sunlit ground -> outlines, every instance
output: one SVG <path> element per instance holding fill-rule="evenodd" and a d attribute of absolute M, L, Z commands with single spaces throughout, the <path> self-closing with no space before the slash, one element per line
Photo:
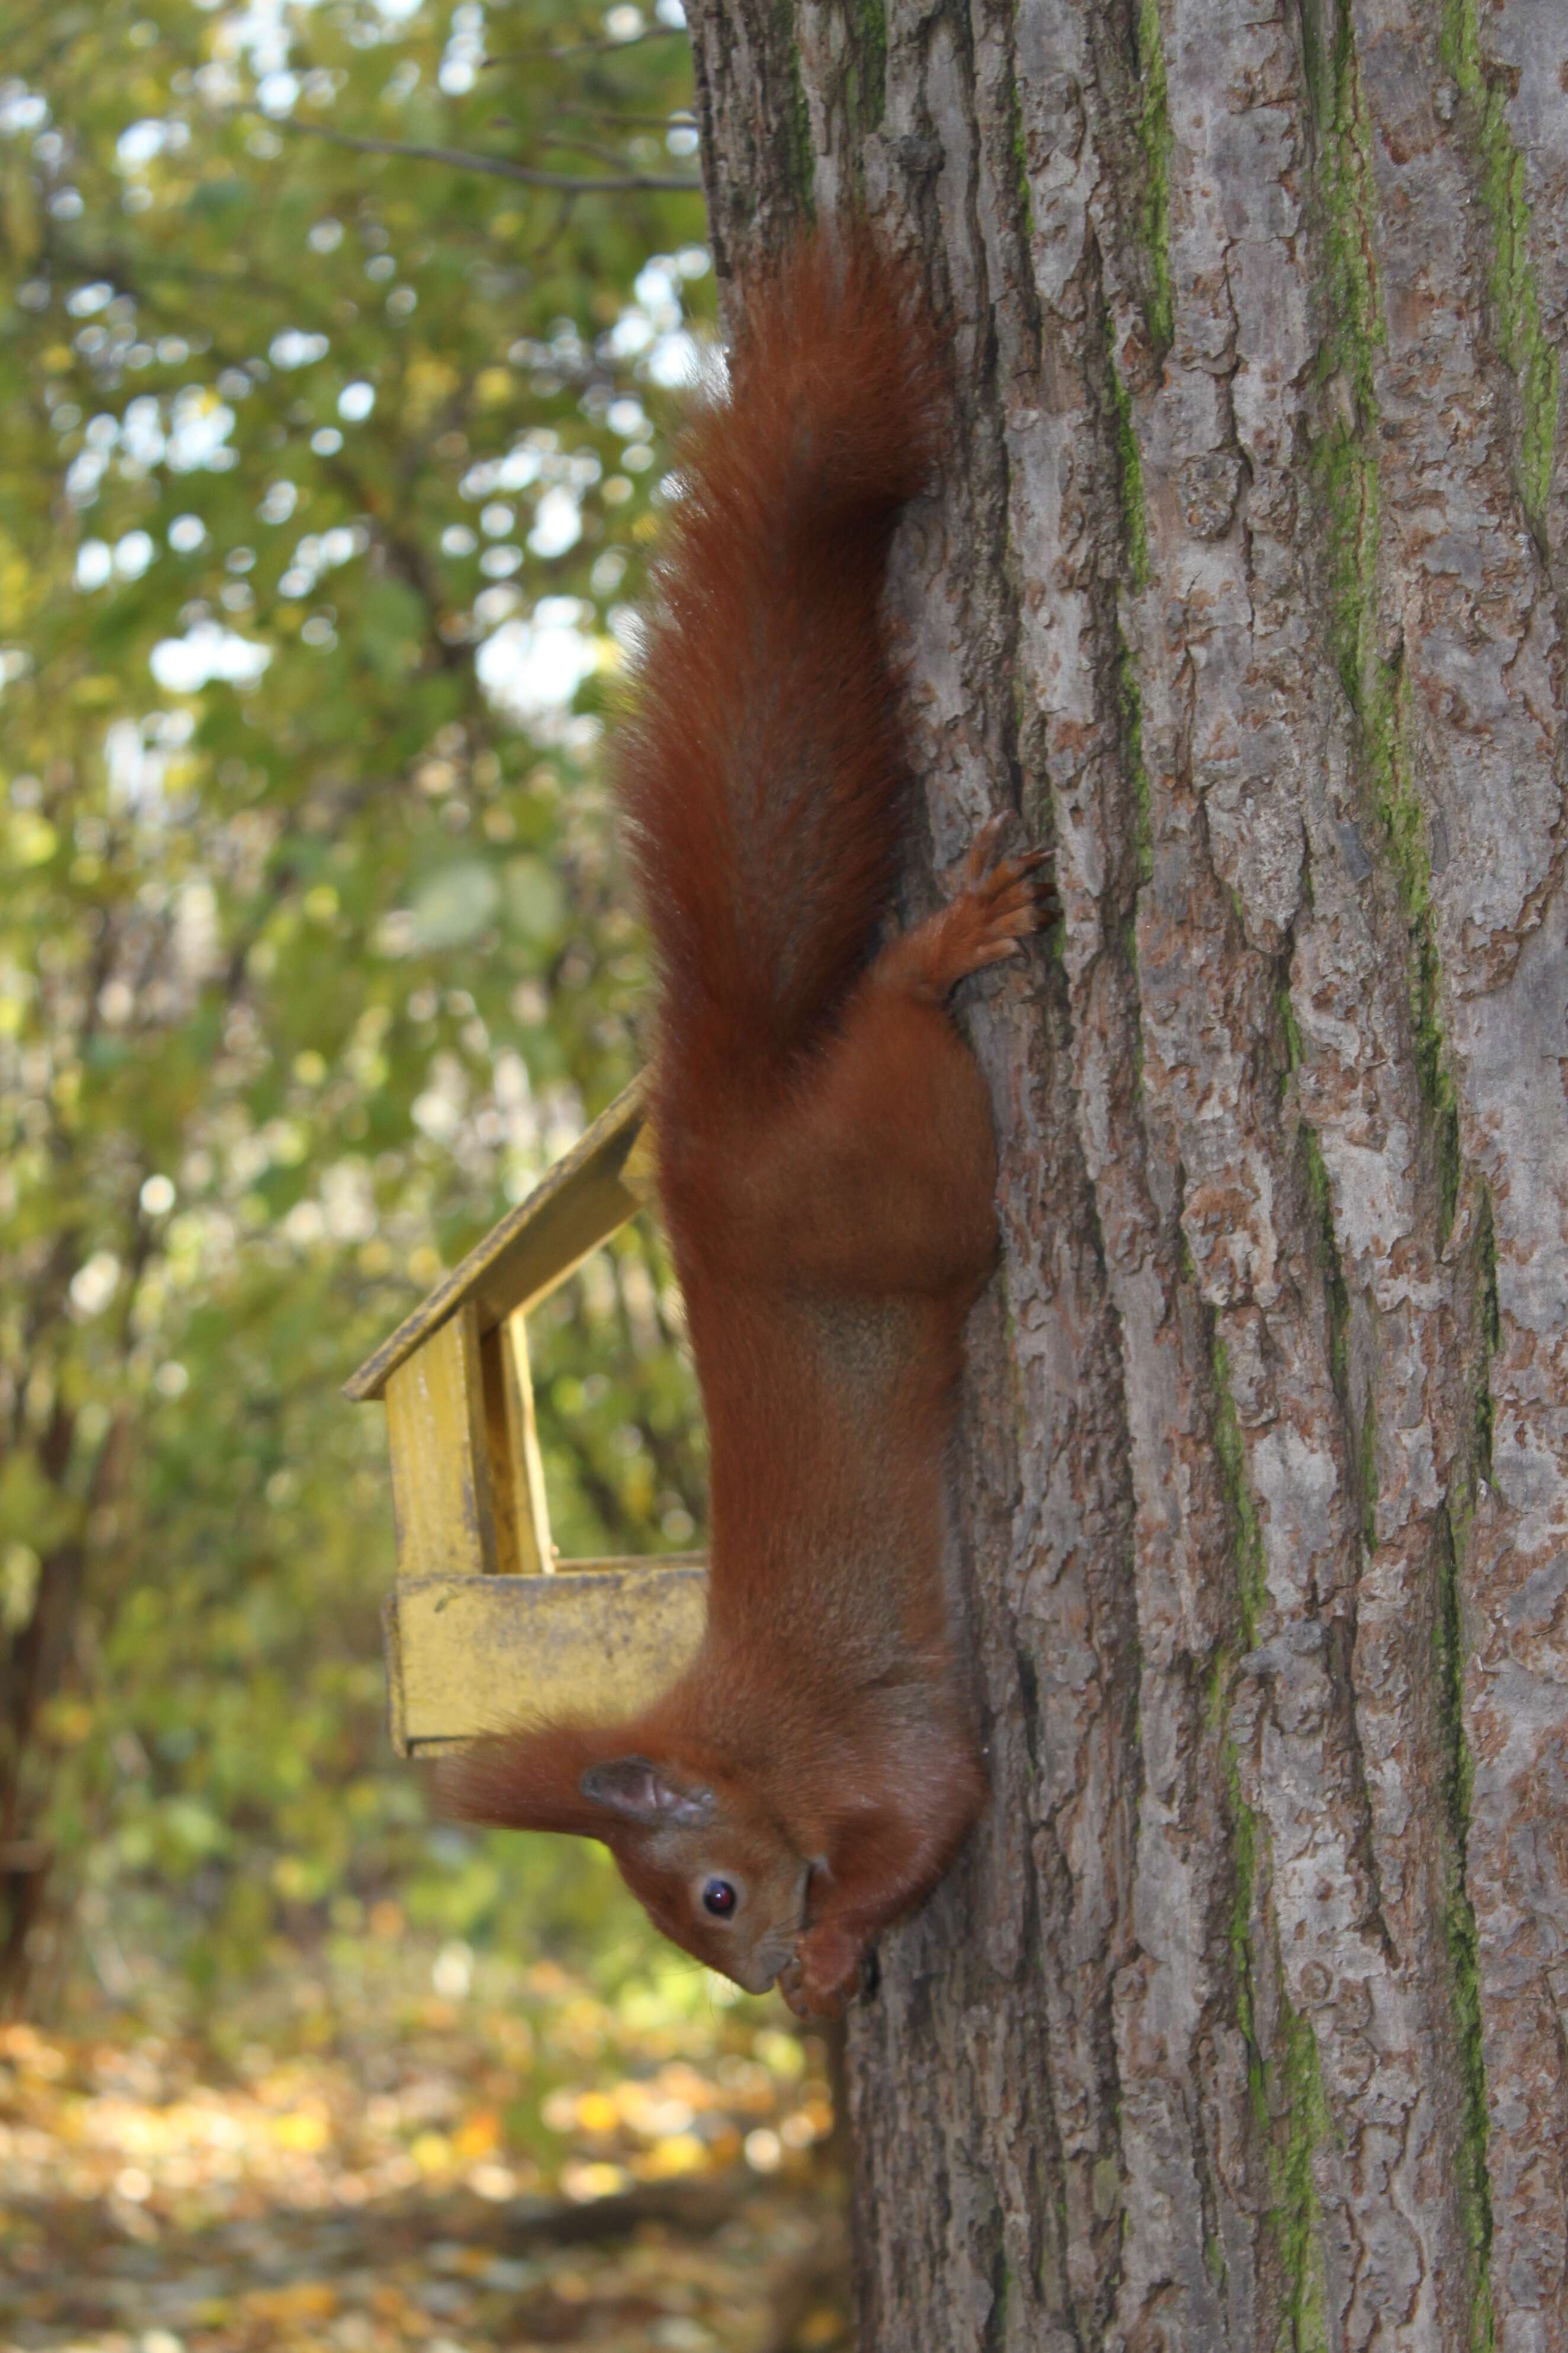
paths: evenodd
<path fill-rule="evenodd" d="M 782 2009 L 716 2000 L 702 1978 L 676 1989 L 639 1984 L 606 2001 L 552 1963 L 516 1971 L 456 1947 L 416 1951 L 368 1938 L 330 1968 L 313 1960 L 208 2029 L 153 2032 L 126 2011 L 68 2011 L 70 2031 L 0 2026 L 0 2342 L 7 2348 L 72 2348 L 79 2353 L 248 2353 L 420 2347 L 432 2353 L 574 2345 L 632 2353 L 825 2353 L 847 2346 L 838 2186 L 825 2147 L 832 2122 L 820 2045 L 799 2039 Z"/>

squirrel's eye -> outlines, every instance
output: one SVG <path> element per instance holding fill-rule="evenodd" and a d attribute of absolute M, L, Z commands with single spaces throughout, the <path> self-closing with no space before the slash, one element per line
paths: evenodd
<path fill-rule="evenodd" d="M 706 1883 L 702 1891 L 702 1902 L 706 1910 L 714 1916 L 723 1918 L 733 1915 L 737 1903 L 737 1892 L 731 1883 L 721 1878 L 711 1878 Z"/>

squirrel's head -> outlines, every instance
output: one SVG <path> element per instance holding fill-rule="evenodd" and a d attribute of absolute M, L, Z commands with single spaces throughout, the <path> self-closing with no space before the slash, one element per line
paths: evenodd
<path fill-rule="evenodd" d="M 611 1849 L 623 1877 L 662 1934 L 702 1962 L 754 1994 L 767 1991 L 791 1956 L 805 1921 L 810 1864 L 795 1852 L 777 1825 L 739 1796 L 663 1763 L 633 1754 L 591 1767 L 581 1778 L 584 1796 L 606 1815 L 601 1835 Z"/>
<path fill-rule="evenodd" d="M 437 1798 L 443 1810 L 471 1820 L 596 1837 L 608 1846 L 625 1880 L 660 1932 L 699 1960 L 754 1994 L 767 1991 L 791 1957 L 805 1922 L 811 1862 L 795 1852 L 780 1825 L 749 1794 L 725 1778 L 637 1750 L 616 1754 L 614 1744 L 577 1727 L 561 1726 L 487 1738 L 437 1767 Z"/>

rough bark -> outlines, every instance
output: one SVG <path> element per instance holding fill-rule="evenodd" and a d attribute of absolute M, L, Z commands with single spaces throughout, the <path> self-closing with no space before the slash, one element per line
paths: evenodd
<path fill-rule="evenodd" d="M 984 987 L 966 1016 L 995 1092 L 1005 1262 L 972 1332 L 956 1535 L 996 1794 L 973 1850 L 924 1915 L 885 1944 L 881 1989 L 851 2029 L 864 2353 L 1403 2347 L 1561 2353 L 1568 2330 L 1568 923 L 1562 884 L 1566 470 L 1558 459 L 1556 353 L 1568 311 L 1568 20 L 1551 0 L 1149 0 L 695 1 L 691 11 L 716 257 L 729 284 L 801 216 L 863 205 L 921 261 L 954 350 L 962 422 L 941 495 L 905 529 L 896 586 L 926 819 L 908 889 L 918 910 L 994 808 L 1055 847 L 1067 919 L 1058 944 Z"/>

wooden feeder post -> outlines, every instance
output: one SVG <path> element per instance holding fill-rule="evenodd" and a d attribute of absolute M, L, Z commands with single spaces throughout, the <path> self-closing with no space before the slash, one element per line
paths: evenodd
<path fill-rule="evenodd" d="M 530 1196 L 483 1240 L 345 1384 L 351 1399 L 385 1398 L 397 1545 L 396 1579 L 384 1612 L 392 1734 L 400 1755 L 420 1755 L 551 1711 L 605 1715 L 636 1710 L 679 1672 L 700 1642 L 706 1610 L 706 1565 L 701 1555 L 557 1564 L 553 1556 L 535 1421 L 525 1316 L 652 1196 L 652 1167 L 640 1079 L 617 1098 Z"/>

